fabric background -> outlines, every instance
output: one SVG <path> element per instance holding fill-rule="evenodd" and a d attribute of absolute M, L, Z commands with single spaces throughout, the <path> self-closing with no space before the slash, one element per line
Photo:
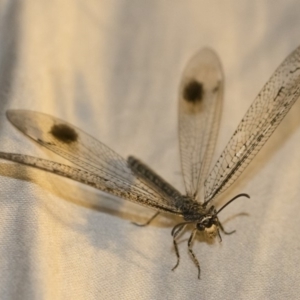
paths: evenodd
<path fill-rule="evenodd" d="M 215 158 L 219 155 L 243 115 L 259 91 L 283 59 L 300 44 L 300 3 L 296 0 L 266 1 L 212 1 L 190 0 L 186 1 L 94 0 L 42 0 L 38 1 L 0 0 L 0 150 L 33 155 L 58 161 L 62 159 L 31 142 L 10 125 L 5 116 L 6 109 L 28 109 L 43 112 L 63 119 L 79 127 L 106 144 L 124 157 L 133 154 L 140 158 L 180 190 L 184 191 L 180 170 L 177 131 L 177 92 L 181 73 L 188 59 L 201 47 L 210 46 L 218 53 L 223 64 L 226 81 L 225 98 L 220 131 Z M 176 262 L 170 231 L 179 220 L 171 216 L 160 216 L 147 228 L 137 228 L 131 221 L 144 222 L 154 213 L 150 210 L 119 199 L 110 198 L 96 190 L 57 176 L 4 161 L 0 163 L 0 299 L 300 299 L 300 236 L 300 184 L 300 121 L 299 117 L 300 103 L 296 104 L 263 149 L 231 189 L 220 197 L 221 205 L 238 193 L 248 192 L 252 199 L 239 199 L 219 215 L 227 230 L 238 229 L 234 236 L 223 236 L 223 242 L 208 244 L 199 236 L 194 244 L 194 250 L 201 263 L 202 271 L 201 280 L 197 280 L 197 271 L 188 254 L 186 245 L 189 231 L 183 235 L 179 246 L 181 261 L 175 272 L 170 271 Z"/>

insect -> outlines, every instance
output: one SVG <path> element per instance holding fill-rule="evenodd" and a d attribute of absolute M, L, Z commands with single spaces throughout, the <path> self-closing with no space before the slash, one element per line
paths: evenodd
<path fill-rule="evenodd" d="M 127 161 L 105 145 L 71 124 L 46 114 L 24 110 L 7 110 L 7 118 L 15 127 L 41 145 L 70 161 L 77 166 L 71 166 L 26 155 L 0 152 L 0 158 L 33 167 L 75 180 L 111 194 L 156 210 L 157 212 L 146 225 L 160 212 L 169 213 L 181 216 L 184 221 L 174 226 L 172 234 L 177 261 L 173 270 L 179 265 L 180 259 L 177 243 L 178 236 L 190 224 L 194 227 L 188 241 L 188 250 L 198 270 L 198 278 L 200 278 L 200 265 L 192 249 L 192 243 L 197 233 L 202 232 L 210 238 L 218 236 L 221 242 L 220 230 L 226 234 L 234 233 L 225 231 L 218 217 L 220 213 L 229 203 L 242 196 L 250 198 L 247 194 L 240 194 L 231 199 L 222 207 L 217 210 L 213 204 L 215 198 L 232 185 L 268 139 L 300 95 L 300 47 L 298 47 L 281 64 L 260 92 L 244 116 L 213 168 L 208 173 L 217 136 L 223 99 L 224 82 L 221 64 L 217 56 L 212 50 L 205 48 L 198 52 L 188 63 L 183 74 L 179 90 L 179 139 L 182 170 L 186 193 L 182 194 L 142 162 L 131 155 Z"/>

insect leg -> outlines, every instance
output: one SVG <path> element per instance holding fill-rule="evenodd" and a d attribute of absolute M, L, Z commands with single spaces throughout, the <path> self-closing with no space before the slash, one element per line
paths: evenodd
<path fill-rule="evenodd" d="M 186 226 L 186 224 L 183 224 L 177 228 L 177 230 L 172 232 L 173 239 L 173 243 L 175 251 L 177 258 L 177 262 L 176 264 L 172 269 L 173 272 L 178 266 L 180 261 L 180 257 L 177 243 L 176 239 L 185 228 Z"/>
<path fill-rule="evenodd" d="M 219 241 L 221 244 L 222 240 L 222 239 L 219 229 L 217 229 L 217 233 L 219 237 Z"/>
<path fill-rule="evenodd" d="M 232 234 L 236 232 L 236 230 L 231 231 L 229 232 L 225 231 L 224 227 L 223 226 L 219 220 L 218 222 L 219 226 L 221 230 L 224 234 L 228 235 Z"/>
<path fill-rule="evenodd" d="M 159 212 L 157 212 L 145 223 L 140 223 L 132 222 L 133 224 L 137 226 L 142 227 L 149 225 L 152 221 L 154 219 L 159 215 Z"/>
<path fill-rule="evenodd" d="M 199 262 L 196 257 L 192 249 L 192 243 L 194 239 L 197 232 L 197 228 L 194 228 L 190 237 L 188 241 L 188 249 L 191 256 L 195 264 L 198 269 L 198 279 L 200 279 L 200 266 Z"/>

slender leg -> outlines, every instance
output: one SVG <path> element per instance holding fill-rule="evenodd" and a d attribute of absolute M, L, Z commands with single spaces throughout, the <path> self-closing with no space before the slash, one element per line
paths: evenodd
<path fill-rule="evenodd" d="M 221 230 L 224 234 L 228 235 L 232 234 L 236 232 L 236 230 L 231 231 L 229 232 L 225 231 L 224 227 L 223 226 L 219 220 L 219 226 Z"/>
<path fill-rule="evenodd" d="M 145 223 L 140 223 L 132 222 L 134 225 L 142 227 L 149 225 L 153 220 L 155 218 L 159 215 L 159 212 L 157 212 Z"/>
<path fill-rule="evenodd" d="M 178 249 L 177 241 L 176 240 L 177 238 L 180 234 L 185 229 L 186 225 L 187 224 L 182 224 L 177 230 L 173 232 L 173 243 L 175 250 L 175 251 L 177 258 L 177 262 L 176 264 L 172 269 L 173 272 L 178 266 L 180 261 L 180 257 Z"/>
<path fill-rule="evenodd" d="M 222 242 L 222 238 L 219 230 L 218 228 L 217 231 L 219 238 L 219 242 L 221 243 Z"/>
<path fill-rule="evenodd" d="M 191 256 L 195 264 L 198 269 L 198 279 L 200 279 L 200 266 L 199 262 L 196 257 L 192 249 L 192 243 L 194 239 L 197 232 L 197 228 L 194 228 L 190 237 L 188 241 L 188 249 Z"/>

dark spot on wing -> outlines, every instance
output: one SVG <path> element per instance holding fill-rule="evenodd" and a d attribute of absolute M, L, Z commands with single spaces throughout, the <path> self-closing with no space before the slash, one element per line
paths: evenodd
<path fill-rule="evenodd" d="M 76 131 L 71 127 L 65 124 L 56 124 L 54 125 L 53 125 L 50 132 L 56 139 L 60 141 L 68 144 L 69 143 L 75 142 L 78 138 L 78 135 Z"/>
<path fill-rule="evenodd" d="M 199 102 L 202 100 L 203 96 L 203 85 L 197 81 L 196 80 L 192 80 L 186 85 L 183 91 L 183 97 L 186 101 L 194 103 Z"/>

